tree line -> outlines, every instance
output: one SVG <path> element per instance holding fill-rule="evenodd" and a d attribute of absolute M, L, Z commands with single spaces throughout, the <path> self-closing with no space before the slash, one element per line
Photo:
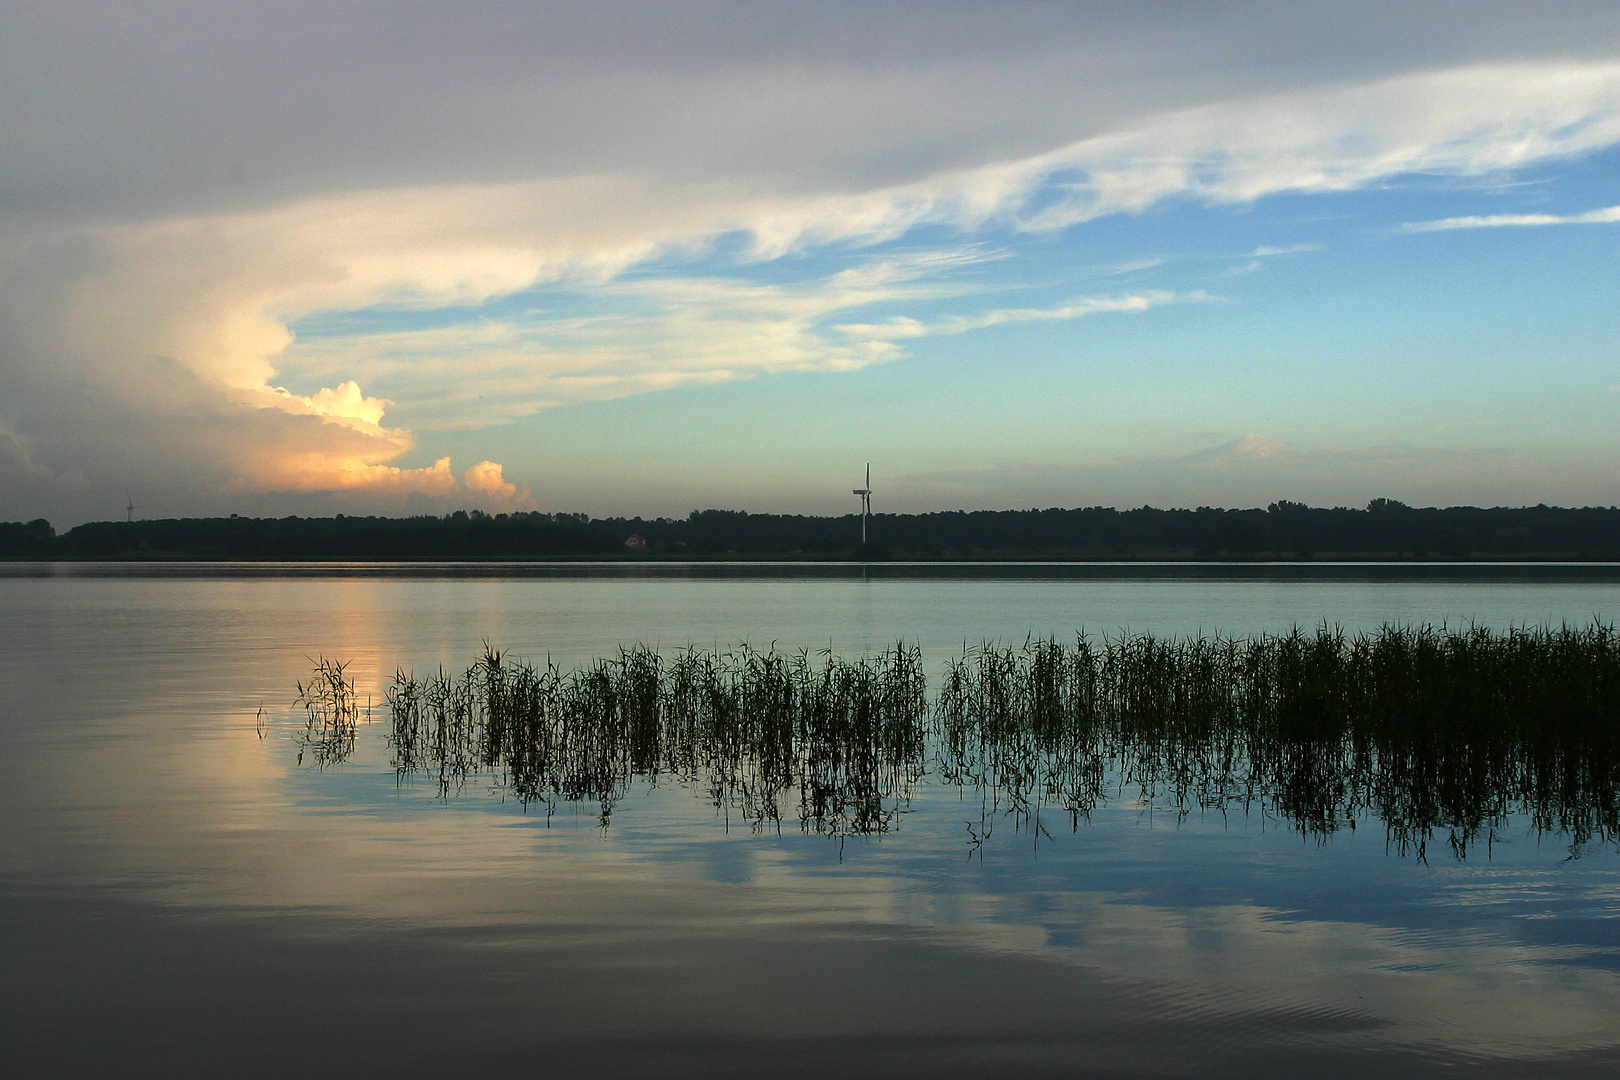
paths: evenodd
<path fill-rule="evenodd" d="M 594 518 L 581 514 L 456 512 L 442 517 L 202 518 L 86 523 L 58 535 L 47 521 L 0 523 L 0 556 L 29 559 L 230 559 L 255 560 L 673 558 L 1189 558 L 1255 557 L 1548 558 L 1609 559 L 1620 557 L 1620 507 L 1412 507 L 1391 499 L 1375 499 L 1364 508 L 1320 508 L 1282 500 L 1262 509 L 1121 509 L 1104 507 L 873 515 L 868 524 L 869 543 L 861 546 L 858 515 L 827 517 L 702 510 L 681 518 Z"/>

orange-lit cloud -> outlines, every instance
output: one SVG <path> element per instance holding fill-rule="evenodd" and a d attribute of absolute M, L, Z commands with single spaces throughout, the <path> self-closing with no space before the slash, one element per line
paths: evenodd
<path fill-rule="evenodd" d="M 357 382 L 350 380 L 334 388 L 323 388 L 308 397 L 295 395 L 279 387 L 271 388 L 273 405 L 289 412 L 314 414 L 361 430 L 378 431 L 387 407 L 395 403 L 386 399 L 365 397 Z"/>
<path fill-rule="evenodd" d="M 504 480 L 502 466 L 497 463 L 485 460 L 469 468 L 464 475 L 463 481 L 469 490 L 480 492 L 502 499 L 511 499 L 518 494 L 517 486 Z"/>
<path fill-rule="evenodd" d="M 235 492 L 338 492 L 378 497 L 413 495 L 446 500 L 475 495 L 478 501 L 499 509 L 532 509 L 535 505 L 530 492 L 504 480 L 502 465 L 485 459 L 466 470 L 462 481 L 453 473 L 450 457 L 442 457 L 426 467 L 409 468 L 390 464 L 414 448 L 415 438 L 409 431 L 381 426 L 386 400 L 365 397 L 358 385 L 352 381 L 303 397 L 278 389 L 262 398 L 270 403 L 255 406 L 261 422 L 258 438 L 242 443 L 228 459 L 236 475 L 226 486 Z"/>

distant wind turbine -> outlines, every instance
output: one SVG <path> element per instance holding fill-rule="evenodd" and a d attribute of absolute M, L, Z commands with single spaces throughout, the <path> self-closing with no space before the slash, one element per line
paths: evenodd
<path fill-rule="evenodd" d="M 871 483 L 870 478 L 870 463 L 866 464 L 866 482 L 865 487 L 858 489 L 853 489 L 852 493 L 861 498 L 861 518 L 862 524 L 861 541 L 863 545 L 867 543 L 867 519 L 870 514 Z"/>
<path fill-rule="evenodd" d="M 134 513 L 138 508 L 132 501 L 132 496 L 126 487 L 126 513 L 128 522 L 132 522 Z"/>

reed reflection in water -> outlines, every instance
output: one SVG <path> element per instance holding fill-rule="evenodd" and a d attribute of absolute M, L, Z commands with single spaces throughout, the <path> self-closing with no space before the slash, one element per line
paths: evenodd
<path fill-rule="evenodd" d="M 464 673 L 397 674 L 387 696 L 395 767 L 401 779 L 430 776 L 445 797 L 483 776 L 527 806 L 594 801 L 603 827 L 634 784 L 670 780 L 703 792 L 714 805 L 765 829 L 795 818 L 804 831 L 845 836 L 894 830 L 923 783 L 975 793 L 986 812 L 1039 828 L 1043 809 L 1064 812 L 1074 828 L 1108 799 L 1136 800 L 1177 814 L 1239 812 L 1277 818 L 1318 841 L 1369 818 L 1384 824 L 1392 851 L 1424 858 L 1436 836 L 1460 859 L 1522 814 L 1536 833 L 1566 838 L 1574 855 L 1586 844 L 1611 842 L 1620 828 L 1615 795 L 1620 744 L 1620 634 L 1600 625 L 1511 629 L 1395 627 L 1350 636 L 1330 628 L 1248 638 L 1129 635 L 973 648 L 949 663 L 931 700 L 919 650 L 902 643 L 879 655 L 851 660 L 808 652 L 683 650 L 667 657 L 640 645 L 574 670 L 514 661 L 492 647 Z M 352 746 L 356 711 L 327 704 L 314 730 L 318 761 L 340 760 Z M 317 686 L 332 694 L 331 672 L 317 669 Z M 325 722 L 333 714 L 348 717 L 348 735 Z M 354 693 L 338 669 L 336 695 Z"/>

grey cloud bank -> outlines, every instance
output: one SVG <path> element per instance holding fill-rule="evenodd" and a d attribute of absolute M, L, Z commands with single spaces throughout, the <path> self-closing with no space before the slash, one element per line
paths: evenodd
<path fill-rule="evenodd" d="M 910 182 L 941 172 L 1031 156 L 1161 114 L 1226 99 L 1486 63 L 1612 59 L 1620 17 L 1609 4 L 1154 4 L 575 4 L 23 4 L 12 5 L 3 37 L 7 123 L 0 138 L 0 192 L 11 222 L 93 221 L 246 209 L 300 196 L 375 187 L 542 179 L 595 173 L 753 179 L 793 195 L 858 190 Z"/>

